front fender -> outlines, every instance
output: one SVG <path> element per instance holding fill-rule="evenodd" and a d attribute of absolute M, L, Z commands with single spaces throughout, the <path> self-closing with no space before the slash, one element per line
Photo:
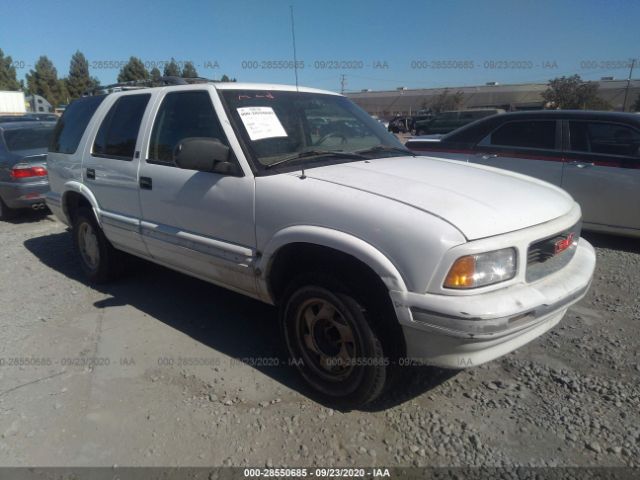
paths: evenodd
<path fill-rule="evenodd" d="M 266 274 L 259 277 L 258 286 L 265 300 L 273 302 L 267 286 L 268 273 L 276 254 L 280 248 L 293 243 L 308 243 L 331 248 L 352 256 L 366 264 L 378 275 L 389 290 L 406 292 L 407 288 L 404 279 L 393 263 L 381 252 L 373 246 L 363 240 L 352 235 L 325 227 L 299 225 L 287 227 L 277 232 L 266 245 L 256 266 Z"/>

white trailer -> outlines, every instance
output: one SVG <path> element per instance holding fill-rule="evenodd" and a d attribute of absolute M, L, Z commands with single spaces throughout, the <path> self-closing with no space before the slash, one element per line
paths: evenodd
<path fill-rule="evenodd" d="M 20 91 L 0 91 L 0 113 L 5 114 L 21 114 L 26 113 L 26 109 L 25 98 L 24 93 Z"/>

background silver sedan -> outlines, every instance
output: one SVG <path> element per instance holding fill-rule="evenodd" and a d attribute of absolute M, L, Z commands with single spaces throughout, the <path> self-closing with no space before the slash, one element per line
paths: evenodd
<path fill-rule="evenodd" d="M 461 128 L 439 139 L 429 138 L 412 138 L 405 145 L 415 153 L 468 161 L 510 170 L 542 179 L 567 190 L 583 208 L 583 229 L 640 237 L 640 116 L 634 114 L 596 111 L 543 110 L 538 111 L 507 113 L 483 119 Z"/>

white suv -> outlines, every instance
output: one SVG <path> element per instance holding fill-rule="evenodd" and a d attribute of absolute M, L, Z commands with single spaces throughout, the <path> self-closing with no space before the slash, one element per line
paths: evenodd
<path fill-rule="evenodd" d="M 359 406 L 377 397 L 402 365 L 414 360 L 449 368 L 469 367 L 494 359 L 534 339 L 558 323 L 570 305 L 586 294 L 595 267 L 595 251 L 580 235 L 580 208 L 567 193 L 549 184 L 511 172 L 430 157 L 414 156 L 377 122 L 343 96 L 314 89 L 274 85 L 210 83 L 142 89 L 80 99 L 69 106 L 58 124 L 48 158 L 50 186 L 47 204 L 60 220 L 71 226 L 81 265 L 92 282 L 104 282 L 119 271 L 124 251 L 280 307 L 283 337 L 290 355 L 305 380 L 324 397 L 336 403 Z"/>

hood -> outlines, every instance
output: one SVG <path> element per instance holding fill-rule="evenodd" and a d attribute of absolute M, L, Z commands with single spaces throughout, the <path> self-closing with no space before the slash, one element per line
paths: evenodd
<path fill-rule="evenodd" d="M 306 170 L 307 177 L 363 191 L 411 206 L 441 218 L 454 226 L 463 233 L 468 240 L 473 240 L 518 230 L 552 220 L 568 213 L 573 207 L 573 200 L 567 193 L 545 182 L 508 171 L 465 163 L 428 157 L 393 157 L 388 158 L 326 166 Z"/>

